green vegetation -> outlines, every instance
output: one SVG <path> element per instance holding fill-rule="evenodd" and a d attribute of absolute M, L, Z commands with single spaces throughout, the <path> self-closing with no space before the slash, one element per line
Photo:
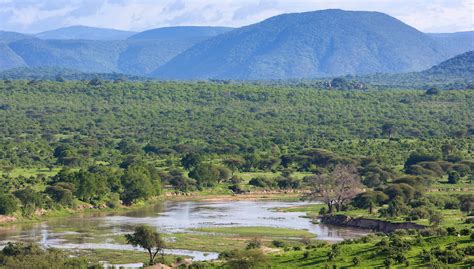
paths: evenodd
<path fill-rule="evenodd" d="M 252 237 L 311 237 L 312 235 L 310 232 L 302 230 L 298 230 L 283 228 L 259 227 L 214 227 L 212 228 L 203 228 L 195 229 L 195 231 L 210 233 L 224 234 L 228 234 Z"/>
<path fill-rule="evenodd" d="M 378 235 L 331 245 L 311 239 L 309 231 L 262 227 L 201 228 L 187 233 L 156 235 L 153 231 L 143 228 L 139 237 L 127 238 L 128 242 L 150 249 L 150 264 L 163 247 L 162 237 L 168 247 L 223 252 L 218 262 L 201 263 L 211 268 L 216 266 L 248 268 L 270 265 L 276 268 L 342 266 L 381 266 L 468 265 L 472 254 L 469 242 L 472 227 L 474 176 L 474 93 L 468 90 L 450 91 L 392 90 L 322 90 L 307 86 L 248 84 L 153 82 L 111 82 L 96 79 L 89 81 L 0 81 L 0 129 L 4 130 L 0 142 L 0 214 L 23 219 L 35 219 L 40 215 L 60 215 L 85 208 L 117 209 L 142 205 L 163 194 L 230 195 L 257 193 L 290 194 L 311 200 L 323 201 L 324 205 L 311 205 L 277 210 L 306 212 L 309 219 L 326 214 L 338 214 L 398 222 L 410 221 L 433 227 L 424 231 L 407 231 L 389 235 Z M 92 243 L 100 234 L 88 231 Z M 125 244 L 122 235 L 113 242 Z M 90 254 L 83 254 L 90 261 L 95 261 Z M 34 256 L 50 255 L 49 250 Z M 259 262 L 253 264 L 245 263 L 251 259 Z M 14 257 L 15 262 L 22 263 L 21 258 Z"/>

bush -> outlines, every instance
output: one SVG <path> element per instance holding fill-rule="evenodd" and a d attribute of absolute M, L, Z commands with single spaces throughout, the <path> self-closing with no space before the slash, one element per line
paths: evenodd
<path fill-rule="evenodd" d="M 261 176 L 257 176 L 259 177 L 252 178 L 249 182 L 248 184 L 256 187 L 267 188 L 272 188 L 276 186 L 274 180 Z"/>
<path fill-rule="evenodd" d="M 303 254 L 303 259 L 305 259 L 309 258 L 310 252 L 309 251 L 305 251 Z"/>
<path fill-rule="evenodd" d="M 16 198 L 13 195 L 5 193 L 0 193 L 0 215 L 9 215 L 15 212 L 18 208 L 18 202 Z"/>
<path fill-rule="evenodd" d="M 286 245 L 287 244 L 283 241 L 279 240 L 273 240 L 272 243 L 272 245 L 278 248 L 284 248 Z"/>
<path fill-rule="evenodd" d="M 354 266 L 358 266 L 360 263 L 360 258 L 359 257 L 355 257 L 352 259 L 352 263 Z"/>
<path fill-rule="evenodd" d="M 254 238 L 248 242 L 246 246 L 246 248 L 247 250 L 252 249 L 257 249 L 261 247 L 262 245 L 262 244 L 261 240 L 257 238 Z"/>
<path fill-rule="evenodd" d="M 460 176 L 458 172 L 453 170 L 448 172 L 448 183 L 451 184 L 457 184 L 460 180 Z"/>
<path fill-rule="evenodd" d="M 446 229 L 446 230 L 448 234 L 449 235 L 453 236 L 457 235 L 456 228 L 454 227 L 449 227 L 447 228 Z"/>

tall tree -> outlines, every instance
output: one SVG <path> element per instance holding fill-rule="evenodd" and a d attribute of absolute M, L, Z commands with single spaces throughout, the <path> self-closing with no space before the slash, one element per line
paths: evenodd
<path fill-rule="evenodd" d="M 343 206 L 351 201 L 357 194 L 361 192 L 362 187 L 360 178 L 355 167 L 346 165 L 339 165 L 334 168 L 332 172 L 328 174 L 317 174 L 309 178 L 308 182 L 310 186 L 310 192 L 307 198 L 311 200 L 322 200 L 328 207 L 328 213 L 333 213 L 335 208 L 338 211 L 342 210 Z"/>

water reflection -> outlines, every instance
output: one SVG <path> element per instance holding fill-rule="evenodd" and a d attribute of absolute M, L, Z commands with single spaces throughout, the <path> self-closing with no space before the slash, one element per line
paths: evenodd
<path fill-rule="evenodd" d="M 280 212 L 273 209 L 283 207 L 291 207 L 306 204 L 302 202 L 254 201 L 196 202 L 192 201 L 184 202 L 163 202 L 151 207 L 125 213 L 115 214 L 98 213 L 74 217 L 53 219 L 40 223 L 16 225 L 0 227 L 0 244 L 10 241 L 17 241 L 36 242 L 46 246 L 69 248 L 100 248 L 127 249 L 131 247 L 114 242 L 112 238 L 132 231 L 134 226 L 138 224 L 147 224 L 155 227 L 159 231 L 165 233 L 190 232 L 189 229 L 203 227 L 246 226 L 257 226 L 299 229 L 304 229 L 314 234 L 319 239 L 323 240 L 336 241 L 366 235 L 366 231 L 356 229 L 335 227 L 321 224 L 312 224 L 309 219 L 303 218 L 306 213 L 298 212 Z M 216 254 L 208 255 L 197 252 L 187 252 L 197 259 L 207 259 L 214 258 Z"/>

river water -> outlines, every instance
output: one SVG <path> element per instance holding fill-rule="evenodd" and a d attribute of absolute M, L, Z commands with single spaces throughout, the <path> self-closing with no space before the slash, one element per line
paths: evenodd
<path fill-rule="evenodd" d="M 338 241 L 349 238 L 359 237 L 367 234 L 367 231 L 356 229 L 337 227 L 320 224 L 312 224 L 303 212 L 282 212 L 275 210 L 276 208 L 289 207 L 304 205 L 304 202 L 264 201 L 230 201 L 208 202 L 186 201 L 175 202 L 167 201 L 148 208 L 122 213 L 109 214 L 99 213 L 72 217 L 51 219 L 40 223 L 28 224 L 22 224 L 0 227 L 0 246 L 9 241 L 35 242 L 47 247 L 78 249 L 109 249 L 134 250 L 132 246 L 116 243 L 112 238 L 126 233 L 130 233 L 136 225 L 145 224 L 155 227 L 160 233 L 192 232 L 188 229 L 208 227 L 259 226 L 298 229 L 304 229 L 314 234 L 317 239 L 331 241 Z M 218 253 L 170 249 L 166 253 L 189 256 L 196 260 L 208 260 L 217 258 Z"/>

